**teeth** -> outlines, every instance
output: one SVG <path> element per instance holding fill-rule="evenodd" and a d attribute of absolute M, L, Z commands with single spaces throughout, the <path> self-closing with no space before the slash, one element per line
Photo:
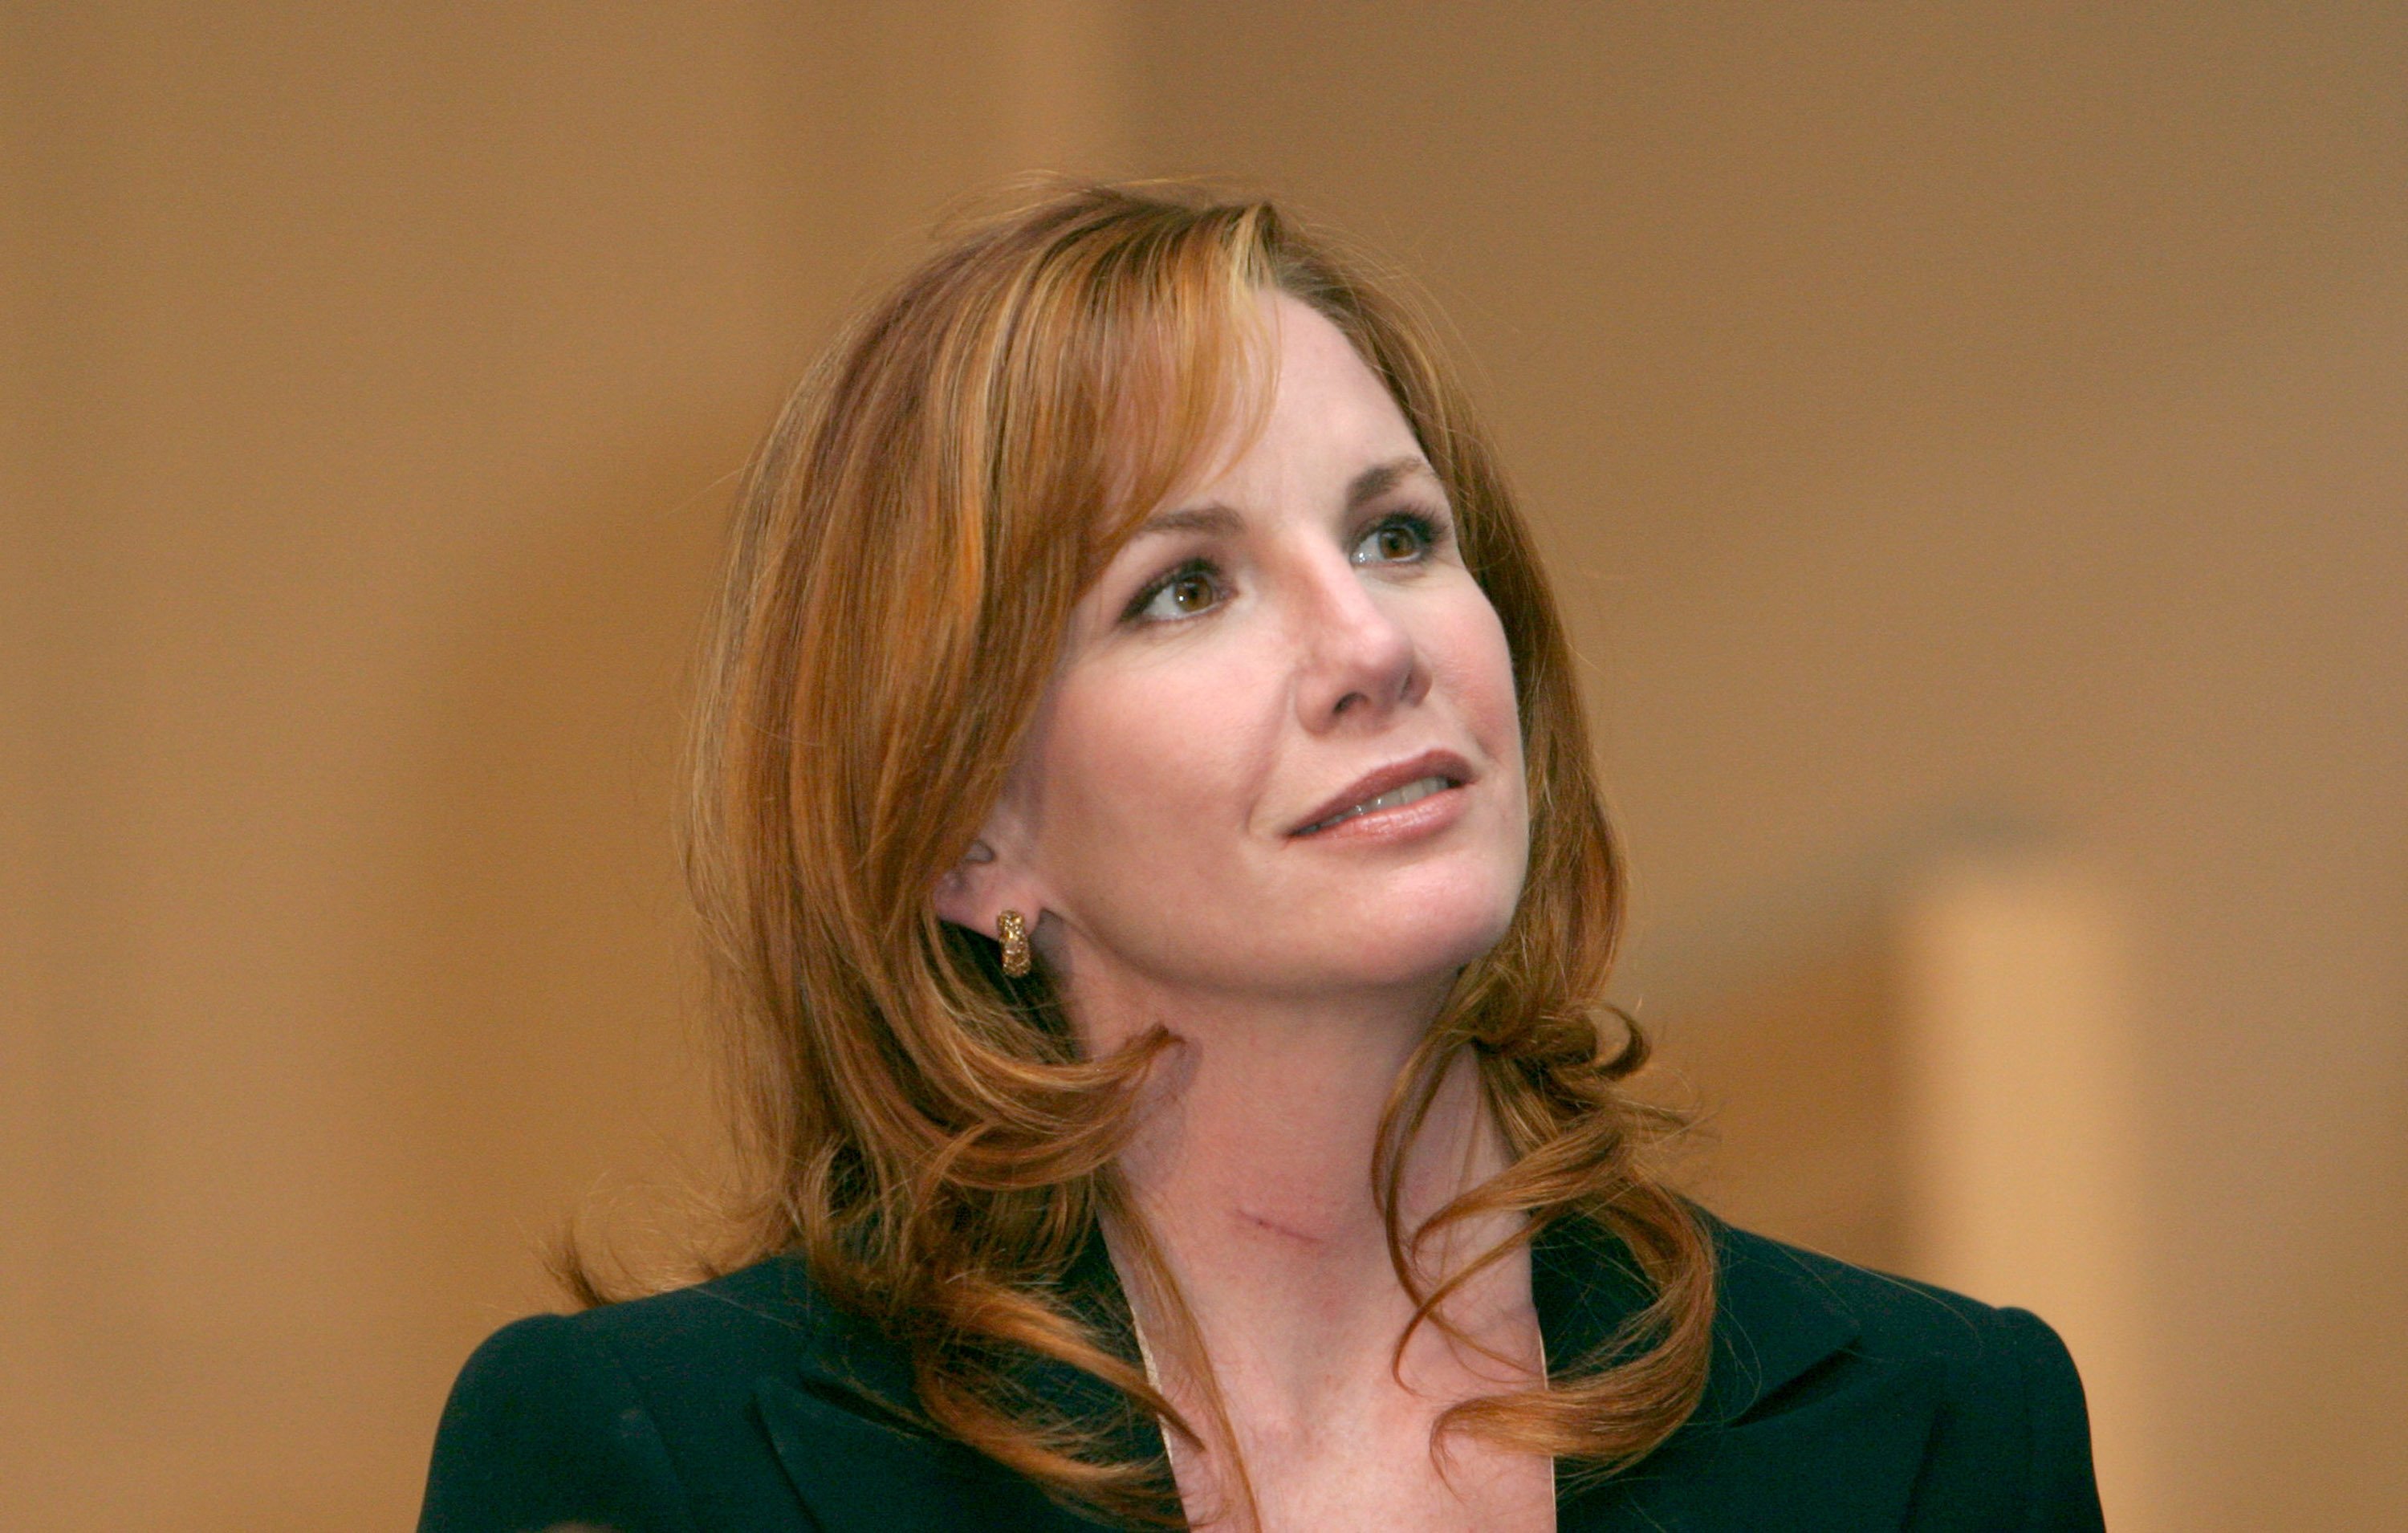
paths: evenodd
<path fill-rule="evenodd" d="M 1433 775 L 1387 791 L 1306 828 L 1308 833 L 1319 831 L 1363 814 L 1409 804 L 1443 790 L 1451 784 L 1447 778 Z"/>

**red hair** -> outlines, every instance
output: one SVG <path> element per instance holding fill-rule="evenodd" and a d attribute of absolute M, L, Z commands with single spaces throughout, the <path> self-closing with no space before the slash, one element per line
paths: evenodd
<path fill-rule="evenodd" d="M 1568 642 L 1530 539 L 1483 434 L 1420 323 L 1351 264 L 1268 205 L 1098 186 L 1067 190 L 959 232 L 845 330 L 794 396 L 751 467 L 698 716 L 688 860 L 724 995 L 745 1168 L 734 1262 L 796 1252 L 835 1302 L 877 1321 L 910 1353 L 921 1409 L 935 1426 L 1068 1497 L 1119 1517 L 1176 1518 L 1161 1464 L 1127 1461 L 1013 1385 L 1015 1363 L 1036 1354 L 1089 1372 L 1183 1432 L 1137 1363 L 1069 1308 L 1057 1285 L 1099 1217 L 1125 1218 L 1110 1167 L 1128 1130 L 1133 1086 L 1161 1039 L 1104 1058 L 1083 1057 L 1042 977 L 1005 978 L 993 943 L 939 921 L 929 895 L 983 824 L 1054 666 L 1069 610 L 1128 531 L 1249 409 L 1261 361 L 1257 294 L 1283 291 L 1329 318 L 1390 390 L 1450 497 L 1467 561 L 1502 622 L 1514 665 L 1532 817 L 1528 880 L 1505 938 L 1466 971 L 1391 1098 L 1376 1175 L 1399 1274 L 1413 1288 L 1410 1249 L 1428 1230 L 1488 1210 L 1526 1212 L 1522 1241 L 1556 1220 L 1598 1221 L 1629 1249 L 1656 1297 L 1600 1360 L 1539 1386 L 1458 1403 L 1439 1426 L 1611 1471 L 1650 1452 L 1692 1411 L 1704 1384 L 1713 1298 L 1713 1248 L 1686 1206 L 1649 1175 L 1638 1153 L 1669 1120 L 1624 1094 L 1645 1044 L 1601 999 L 1624 910 L 1620 857 L 1600 802 Z M 1510 1167 L 1414 1231 L 1398 1229 L 1394 1173 L 1447 1064 L 1469 1050 L 1512 1156 Z M 1426 1321 L 1445 1293 L 1417 1294 Z"/>

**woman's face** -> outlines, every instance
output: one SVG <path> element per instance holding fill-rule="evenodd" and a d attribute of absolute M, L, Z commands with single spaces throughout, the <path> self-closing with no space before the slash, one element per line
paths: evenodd
<path fill-rule="evenodd" d="M 1031 915 L 1039 956 L 1078 995 L 1094 987 L 1265 996 L 1387 990 L 1440 983 L 1498 940 L 1518 900 L 1527 859 L 1528 810 L 1511 660 L 1499 620 L 1461 558 L 1448 503 L 1398 406 L 1337 329 L 1308 307 L 1283 296 L 1265 300 L 1277 335 L 1275 393 L 1262 434 L 1209 479 L 1166 503 L 1122 550 L 1075 611 L 1062 662 L 974 859 L 939 892 L 942 914 L 991 933 L 1004 907 Z"/>

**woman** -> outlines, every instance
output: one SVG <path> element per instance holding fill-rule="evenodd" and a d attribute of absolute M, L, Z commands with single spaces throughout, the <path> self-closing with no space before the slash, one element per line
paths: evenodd
<path fill-rule="evenodd" d="M 1622 899 L 1563 633 L 1526 536 L 1481 434 L 1416 325 L 1347 265 L 1268 208 L 1095 187 L 1063 193 L 957 236 L 843 337 L 775 428 L 750 480 L 701 724 L 693 862 L 727 986 L 751 1191 L 729 1269 L 694 1288 L 506 1327 L 466 1365 L 439 1429 L 423 1529 L 927 1529 L 1185 1525 L 1221 1528 L 2096 1527 L 2081 1385 L 2057 1337 L 2033 1317 L 1852 1268 L 1723 1226 L 1654 1181 L 1638 1156 L 1660 1122 L 1619 1087 L 1645 1055 L 1635 1031 L 1598 1022 Z"/>

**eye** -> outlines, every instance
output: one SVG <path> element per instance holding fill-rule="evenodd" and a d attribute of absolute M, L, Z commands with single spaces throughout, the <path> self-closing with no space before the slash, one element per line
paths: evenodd
<path fill-rule="evenodd" d="M 1415 512 L 1398 512 L 1382 519 L 1364 533 L 1355 546 L 1351 558 L 1358 565 L 1415 563 L 1427 555 L 1440 538 L 1437 524 L 1429 518 Z"/>
<path fill-rule="evenodd" d="M 1173 622 L 1201 614 L 1215 606 L 1224 595 L 1219 576 L 1212 566 L 1201 561 L 1189 561 L 1162 577 L 1137 595 L 1125 613 L 1125 620 L 1135 622 Z"/>

